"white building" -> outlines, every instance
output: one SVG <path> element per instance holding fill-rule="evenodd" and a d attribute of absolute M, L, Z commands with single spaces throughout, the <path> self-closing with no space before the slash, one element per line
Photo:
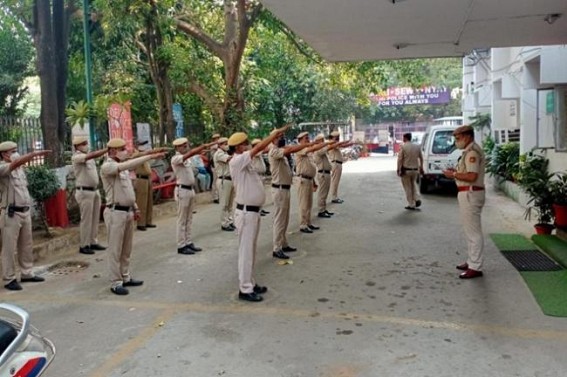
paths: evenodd
<path fill-rule="evenodd" d="M 521 154 L 536 148 L 542 148 L 550 163 L 549 168 L 551 172 L 567 170 L 567 44 L 566 45 L 540 46 L 505 48 L 495 48 L 488 50 L 477 50 L 463 59 L 463 113 L 466 123 L 471 116 L 481 113 L 490 113 L 492 118 L 492 133 L 498 144 L 510 141 L 519 141 Z"/>

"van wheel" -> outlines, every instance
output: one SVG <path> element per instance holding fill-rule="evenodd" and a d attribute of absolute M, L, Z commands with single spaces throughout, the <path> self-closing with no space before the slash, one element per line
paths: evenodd
<path fill-rule="evenodd" d="M 421 194 L 425 194 L 429 193 L 429 183 L 427 179 L 423 179 L 421 176 L 419 179 L 419 186 L 420 192 Z"/>

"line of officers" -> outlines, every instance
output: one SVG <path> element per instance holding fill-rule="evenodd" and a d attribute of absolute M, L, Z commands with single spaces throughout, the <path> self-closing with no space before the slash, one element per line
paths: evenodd
<path fill-rule="evenodd" d="M 103 150 L 90 151 L 87 137 L 74 137 L 73 142 L 74 152 L 72 161 L 76 182 L 75 196 L 81 213 L 79 253 L 90 254 L 107 249 L 100 245 L 97 238 L 101 206 L 101 199 L 98 190 L 99 178 L 95 159 L 107 155 L 99 171 L 106 197 L 106 204 L 103 215 L 107 230 L 108 246 L 108 266 L 112 293 L 119 295 L 129 294 L 128 288 L 142 285 L 143 281 L 132 277 L 129 269 L 134 228 L 143 229 L 157 227 L 152 222 L 152 205 L 151 160 L 164 158 L 168 148 L 148 149 L 148 141 L 137 141 L 137 152 L 130 154 L 123 139 L 111 139 Z M 255 175 L 264 175 L 267 169 L 261 153 L 268 153 L 272 181 L 271 185 L 274 205 L 273 224 L 273 257 L 288 260 L 286 253 L 298 250 L 289 245 L 286 237 L 290 211 L 290 191 L 294 176 L 288 158 L 295 153 L 296 162 L 295 172 L 299 180 L 298 187 L 300 214 L 300 231 L 308 234 L 319 229 L 311 220 L 314 192 L 318 191 L 318 218 L 329 218 L 333 215 L 326 206 L 330 192 L 333 203 L 343 203 L 338 194 L 343 160 L 341 148 L 351 146 L 350 142 L 339 142 L 339 132 L 332 132 L 327 139 L 321 134 L 311 141 L 306 131 L 297 136 L 298 144 L 286 146 L 283 130 L 269 141 L 256 139 L 251 142 L 252 146 L 266 144 L 250 163 Z M 47 155 L 50 151 L 35 151 L 20 157 L 16 143 L 8 141 L 0 143 L 0 229 L 2 240 L 2 270 L 4 287 L 9 290 L 22 290 L 21 283 L 45 281 L 43 277 L 33 274 L 31 211 L 33 203 L 28 191 L 24 166 L 35 158 Z M 191 255 L 202 250 L 192 242 L 192 221 L 195 203 L 195 178 L 190 158 L 207 150 L 212 152 L 214 168 L 213 201 L 221 203 L 221 229 L 225 231 L 239 230 L 234 220 L 235 200 L 238 190 L 230 166 L 235 151 L 229 147 L 229 139 L 216 134 L 211 142 L 191 149 L 188 138 L 178 138 L 172 143 L 175 151 L 171 164 L 175 177 L 175 198 L 178 204 L 177 217 L 177 253 Z M 242 297 L 243 279 L 239 262 L 240 293 Z M 16 276 L 16 260 L 20 269 L 20 283 Z M 244 291 L 243 300 L 251 301 Z M 258 206 L 258 212 L 267 213 Z"/>

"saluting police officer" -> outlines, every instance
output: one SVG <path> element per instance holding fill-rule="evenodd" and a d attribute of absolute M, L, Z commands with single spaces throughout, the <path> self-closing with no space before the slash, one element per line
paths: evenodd
<path fill-rule="evenodd" d="M 214 155 L 214 162 L 217 175 L 217 187 L 219 192 L 221 208 L 221 229 L 225 231 L 234 231 L 235 227 L 233 223 L 233 212 L 234 191 L 232 179 L 228 163 L 232 157 L 227 153 L 228 147 L 228 138 L 223 137 L 218 140 L 218 149 Z"/>
<path fill-rule="evenodd" d="M 193 156 L 198 154 L 206 148 L 217 144 L 217 142 L 202 145 L 193 149 L 189 149 L 189 140 L 183 137 L 173 141 L 173 145 L 177 153 L 171 158 L 171 165 L 176 178 L 175 198 L 178 204 L 177 217 L 177 250 L 179 254 L 191 255 L 202 250 L 193 243 L 191 235 L 193 212 L 195 204 L 195 179 L 190 159 Z"/>
<path fill-rule="evenodd" d="M 153 188 L 151 177 L 152 171 L 151 166 L 149 161 L 147 161 L 137 167 L 135 171 L 136 175 L 135 185 L 136 201 L 138 207 L 140 211 L 140 217 L 137 222 L 137 229 L 141 231 L 146 231 L 147 228 L 156 228 L 156 226 L 153 222 Z M 151 150 L 149 147 L 149 140 L 139 140 L 136 142 L 137 152 L 132 155 L 133 158 L 144 156 L 154 153 L 167 151 L 167 148 L 162 148 Z"/>
<path fill-rule="evenodd" d="M 338 197 L 338 189 L 340 181 L 342 174 L 342 169 L 343 159 L 342 152 L 340 148 L 344 148 L 354 144 L 348 141 L 339 142 L 340 138 L 340 133 L 337 131 L 332 131 L 329 137 L 329 141 L 332 142 L 338 143 L 336 147 L 329 151 L 329 158 L 332 164 L 331 175 L 331 187 L 330 187 L 332 202 L 338 204 L 345 202 Z"/>
<path fill-rule="evenodd" d="M 485 169 L 485 158 L 483 150 L 474 140 L 474 130 L 471 126 L 465 125 L 454 130 L 455 143 L 457 147 L 463 151 L 457 165 L 457 169 L 447 169 L 443 172 L 446 177 L 455 179 L 458 190 L 458 200 L 461 220 L 467 241 L 468 258 L 466 262 L 457 266 L 457 269 L 465 271 L 458 276 L 462 279 L 469 279 L 483 276 L 484 242 L 481 224 L 481 214 L 485 201 L 484 173 Z"/>
<path fill-rule="evenodd" d="M 331 183 L 331 171 L 332 167 L 328 157 L 328 153 L 336 148 L 337 143 L 333 143 L 322 148 L 314 153 L 314 159 L 317 169 L 317 182 L 319 186 L 318 193 L 318 217 L 323 218 L 330 218 L 334 213 L 328 211 L 326 205 Z M 315 144 L 325 143 L 325 138 L 323 134 L 318 134 L 315 139 Z"/>
<path fill-rule="evenodd" d="M 75 190 L 75 198 L 79 206 L 80 212 L 80 245 L 79 252 L 85 254 L 94 254 L 96 250 L 105 250 L 106 248 L 98 244 L 97 238 L 99 227 L 101 203 L 100 194 L 98 190 L 99 180 L 95 159 L 101 157 L 107 153 L 107 148 L 95 151 L 89 151 L 88 140 L 86 136 L 77 136 L 72 139 L 75 151 L 72 157 L 72 164 L 74 172 L 76 185 Z"/>
<path fill-rule="evenodd" d="M 286 126 L 275 131 L 251 150 L 247 135 L 241 132 L 233 134 L 228 143 L 235 156 L 230 160 L 230 170 L 236 190 L 236 203 L 235 224 L 239 239 L 238 259 L 239 279 L 239 299 L 254 302 L 262 301 L 262 294 L 267 292 L 267 287 L 257 285 L 254 278 L 254 265 L 261 218 L 259 211 L 265 201 L 265 190 L 261 178 L 252 166 L 252 159 L 260 153 L 276 138 L 282 135 L 289 126 Z"/>
<path fill-rule="evenodd" d="M 294 247 L 290 246 L 287 241 L 286 234 L 289 225 L 290 207 L 290 193 L 293 177 L 288 158 L 291 154 L 299 152 L 303 149 L 313 145 L 313 143 L 285 146 L 285 139 L 283 135 L 273 140 L 271 147 L 268 154 L 271 172 L 272 184 L 271 183 L 274 208 L 273 221 L 273 257 L 281 259 L 290 259 L 284 252 L 294 252 L 298 250 Z"/>
<path fill-rule="evenodd" d="M 17 282 L 14 258 L 16 254 L 21 273 L 21 282 L 43 282 L 45 278 L 33 275 L 33 250 L 31 210 L 33 202 L 28 190 L 26 176 L 23 166 L 37 157 L 44 156 L 52 152 L 48 150 L 37 151 L 21 156 L 17 151 L 17 143 L 10 141 L 0 143 L 0 229 L 2 241 L 2 270 L 4 287 L 9 290 L 21 290 L 22 286 Z"/>
<path fill-rule="evenodd" d="M 329 144 L 323 143 L 318 144 L 310 143 L 308 132 L 302 132 L 297 137 L 299 144 L 312 144 L 308 147 L 303 149 L 296 153 L 297 160 L 296 167 L 296 171 L 300 179 L 298 190 L 300 213 L 300 231 L 304 233 L 312 233 L 320 228 L 312 224 L 311 219 L 311 214 L 313 203 L 313 192 L 317 190 L 317 184 L 315 181 L 315 176 L 317 172 L 316 166 L 313 160 L 313 152 L 317 151 Z"/>
<path fill-rule="evenodd" d="M 140 212 L 137 206 L 135 194 L 128 169 L 134 169 L 145 162 L 155 158 L 162 158 L 166 155 L 162 152 L 158 152 L 128 160 L 129 154 L 126 148 L 126 142 L 122 139 L 116 138 L 111 140 L 107 143 L 108 151 L 108 156 L 101 168 L 101 176 L 104 189 L 106 194 L 107 204 L 103 214 L 107 229 L 108 245 L 108 262 L 111 285 L 111 291 L 118 295 L 126 295 L 130 292 L 126 287 L 143 285 L 143 280 L 132 279 L 129 268 L 134 228 L 134 222 L 139 219 Z"/>
<path fill-rule="evenodd" d="M 210 148 L 207 154 L 207 157 L 209 161 L 209 165 L 211 169 L 212 175 L 212 179 L 211 192 L 213 199 L 213 203 L 219 204 L 219 193 L 218 188 L 216 183 L 217 181 L 217 176 L 214 161 L 214 155 L 218 149 L 218 141 L 221 136 L 218 132 L 212 135 L 212 141 L 214 144 Z"/>
<path fill-rule="evenodd" d="M 258 174 L 259 174 L 262 179 L 264 178 L 267 171 L 267 167 L 264 158 L 264 153 L 267 152 L 267 147 L 266 150 L 262 151 L 261 153 L 254 157 L 253 162 L 253 167 Z M 255 138 L 257 139 L 253 139 L 251 143 L 252 147 L 256 146 L 257 144 L 261 142 L 261 139 Z M 271 212 L 267 211 L 266 211 L 262 208 L 260 211 L 261 216 L 265 216 Z"/>

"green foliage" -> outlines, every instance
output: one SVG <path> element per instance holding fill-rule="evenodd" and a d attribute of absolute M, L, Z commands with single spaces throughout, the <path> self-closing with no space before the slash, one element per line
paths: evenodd
<path fill-rule="evenodd" d="M 517 179 L 520 168 L 519 161 L 520 163 L 519 144 L 513 142 L 495 146 L 489 159 L 487 159 L 486 170 L 488 172 L 493 176 L 502 176 L 505 180 L 514 181 Z"/>
<path fill-rule="evenodd" d="M 567 173 L 563 172 L 559 172 L 554 175 L 549 188 L 551 192 L 553 199 L 553 204 L 563 205 L 567 205 Z"/>
<path fill-rule="evenodd" d="M 470 119 L 474 121 L 469 124 L 476 130 L 483 132 L 485 129 L 490 130 L 491 126 L 491 114 L 480 114 L 470 117 Z"/>
<path fill-rule="evenodd" d="M 517 184 L 529 195 L 528 207 L 525 213 L 525 218 L 529 220 L 532 216 L 532 212 L 536 212 L 538 224 L 548 224 L 552 222 L 553 216 L 553 195 L 550 188 L 550 180 L 554 175 L 547 172 L 549 163 L 548 159 L 536 154 L 533 151 L 527 154 L 522 155 Z"/>
<path fill-rule="evenodd" d="M 60 184 L 57 176 L 53 170 L 44 165 L 39 165 L 35 166 L 31 166 L 26 169 L 26 174 L 28 182 L 28 189 L 30 194 L 36 202 L 40 203 L 46 200 L 55 194 L 60 187 Z"/>
<path fill-rule="evenodd" d="M 74 101 L 66 110 L 66 116 L 67 114 L 66 122 L 72 125 L 79 124 L 82 128 L 89 119 L 90 115 L 90 106 L 84 101 L 82 100 L 78 102 Z"/>

